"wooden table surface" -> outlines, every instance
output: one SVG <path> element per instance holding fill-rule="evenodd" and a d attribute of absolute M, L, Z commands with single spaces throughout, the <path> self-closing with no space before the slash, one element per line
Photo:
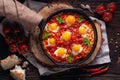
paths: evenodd
<path fill-rule="evenodd" d="M 95 9 L 96 6 L 102 3 L 106 4 L 110 2 L 116 2 L 117 6 L 117 10 L 114 14 L 113 19 L 111 22 L 106 24 L 108 39 L 110 51 L 110 55 L 111 61 L 109 70 L 105 73 L 103 74 L 91 77 L 86 77 L 79 75 L 81 74 L 71 75 L 67 75 L 70 73 L 66 72 L 62 75 L 57 76 L 56 74 L 56 76 L 52 76 L 40 77 L 38 72 L 36 68 L 30 64 L 29 65 L 29 70 L 26 71 L 26 76 L 27 80 L 45 80 L 49 78 L 49 79 L 54 80 L 67 80 L 65 79 L 74 80 L 120 80 L 120 0 L 66 0 L 69 2 L 74 6 L 79 8 L 80 7 L 80 3 L 88 4 L 93 8 L 91 9 Z M 2 59 L 5 54 L 8 54 L 7 49 L 9 49 L 5 46 L 8 46 L 2 43 L 4 43 L 3 36 L 0 35 L 0 59 Z M 0 73 L 0 80 L 13 80 L 10 76 L 8 71 L 3 71 L 5 72 Z M 51 0 L 35 0 L 38 1 L 49 3 L 53 1 Z M 77 70 L 73 71 L 70 72 L 78 73 L 77 72 Z"/>

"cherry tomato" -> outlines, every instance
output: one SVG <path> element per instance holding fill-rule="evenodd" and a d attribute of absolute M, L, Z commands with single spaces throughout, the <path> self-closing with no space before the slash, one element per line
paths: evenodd
<path fill-rule="evenodd" d="M 15 43 L 16 41 L 16 39 L 14 35 L 12 34 L 7 34 L 4 39 L 6 40 L 4 41 L 8 44 Z"/>
<path fill-rule="evenodd" d="M 101 15 L 104 13 L 105 7 L 103 4 L 101 4 L 96 7 L 96 12 Z"/>
<path fill-rule="evenodd" d="M 113 2 L 108 4 L 107 3 L 106 10 L 110 12 L 115 12 L 116 8 L 116 4 Z"/>
<path fill-rule="evenodd" d="M 26 44 L 20 44 L 19 47 L 19 51 L 21 54 L 25 54 L 29 52 L 29 46 Z"/>
<path fill-rule="evenodd" d="M 4 34 L 5 35 L 12 32 L 12 28 L 8 26 L 3 26 L 2 31 Z"/>
<path fill-rule="evenodd" d="M 19 44 L 27 42 L 27 37 L 24 35 L 20 35 L 19 37 L 18 35 L 17 42 Z"/>
<path fill-rule="evenodd" d="M 17 35 L 21 34 L 23 31 L 22 27 L 20 26 L 14 26 L 13 31 L 14 34 Z"/>
<path fill-rule="evenodd" d="M 105 12 L 103 15 L 103 20 L 106 22 L 110 22 L 112 20 L 112 16 L 113 17 L 111 12 Z"/>
<path fill-rule="evenodd" d="M 10 44 L 9 47 L 9 51 L 12 53 L 14 53 L 18 52 L 17 45 L 15 44 Z"/>

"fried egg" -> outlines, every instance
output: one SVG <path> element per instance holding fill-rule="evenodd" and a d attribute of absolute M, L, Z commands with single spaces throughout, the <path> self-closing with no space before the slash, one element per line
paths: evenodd
<path fill-rule="evenodd" d="M 79 33 L 82 34 L 86 34 L 88 29 L 88 26 L 84 24 L 82 24 L 79 28 Z"/>
<path fill-rule="evenodd" d="M 48 29 L 53 32 L 58 32 L 59 30 L 59 25 L 58 27 L 57 23 L 50 23 L 52 24 L 48 24 Z"/>
<path fill-rule="evenodd" d="M 79 27 L 79 32 L 82 36 L 83 38 L 87 38 L 89 36 L 88 31 L 90 31 L 89 27 L 87 25 L 83 24 Z"/>
<path fill-rule="evenodd" d="M 80 44 L 73 44 L 72 51 L 73 54 L 76 55 L 80 54 L 82 52 L 83 48 Z"/>
<path fill-rule="evenodd" d="M 67 54 L 66 55 L 67 51 L 65 48 L 61 47 L 60 47 L 53 53 L 57 56 L 63 58 L 65 58 Z"/>
<path fill-rule="evenodd" d="M 67 31 L 65 31 L 64 33 L 63 31 L 61 38 L 65 41 L 67 41 L 71 39 L 71 32 Z"/>
<path fill-rule="evenodd" d="M 52 46 L 55 45 L 55 39 L 53 38 L 48 38 L 48 46 Z"/>
<path fill-rule="evenodd" d="M 65 20 L 68 25 L 70 25 L 74 24 L 75 20 L 75 17 L 71 15 L 68 15 Z"/>

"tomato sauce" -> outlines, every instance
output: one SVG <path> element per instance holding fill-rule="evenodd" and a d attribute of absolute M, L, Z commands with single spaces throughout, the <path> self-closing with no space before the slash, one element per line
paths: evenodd
<path fill-rule="evenodd" d="M 76 13 L 72 13 L 68 12 L 69 13 L 62 13 L 55 16 L 49 20 L 47 24 L 49 24 L 56 23 L 59 28 L 60 29 L 56 32 L 50 31 L 50 30 L 45 28 L 46 31 L 51 34 L 47 39 L 43 39 L 44 47 L 48 53 L 55 61 L 60 62 L 68 63 L 68 57 L 70 52 L 72 52 L 72 48 L 73 44 L 80 44 L 82 47 L 83 48 L 81 52 L 77 55 L 72 54 L 72 59 L 73 57 L 72 63 L 82 59 L 86 57 L 90 52 L 93 46 L 93 44 L 87 45 L 87 42 L 85 45 L 84 36 L 83 38 L 82 34 L 79 33 L 79 27 L 83 24 L 87 25 L 90 30 L 90 32 L 89 30 L 86 34 L 90 35 L 86 38 L 91 42 L 89 43 L 93 43 L 94 41 L 94 36 L 93 32 L 94 32 L 90 23 L 83 17 L 81 22 L 78 21 L 78 18 L 82 15 L 80 15 Z M 63 48 L 67 49 L 67 57 L 63 58 L 59 56 L 55 55 L 55 53 L 54 52 L 60 47 L 65 47 Z M 69 41 L 65 41 L 61 39 L 61 36 L 63 32 L 64 32 L 67 31 L 71 32 L 71 37 Z M 65 22 L 67 21 L 65 20 L 68 15 L 71 15 L 75 17 L 75 21 L 74 24 L 69 25 Z M 54 38 L 55 40 L 55 44 L 53 45 L 48 45 L 48 38 Z M 59 23 L 56 19 L 58 17 L 60 17 L 63 21 L 64 19 L 63 23 Z"/>

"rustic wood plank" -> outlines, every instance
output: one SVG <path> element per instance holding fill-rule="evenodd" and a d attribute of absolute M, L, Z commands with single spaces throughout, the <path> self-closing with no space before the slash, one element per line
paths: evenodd
<path fill-rule="evenodd" d="M 107 31 L 109 43 L 110 51 L 111 60 L 112 60 L 110 67 L 107 73 L 100 75 L 92 77 L 84 77 L 81 75 L 80 74 L 76 75 L 68 75 L 66 71 L 66 73 L 63 74 L 65 75 L 60 76 L 56 77 L 58 76 L 50 77 L 40 77 L 38 72 L 37 69 L 30 64 L 29 66 L 30 68 L 31 69 L 27 70 L 27 75 L 26 73 L 27 77 L 26 76 L 27 80 L 41 80 L 39 79 L 46 80 L 46 79 L 53 80 L 67 80 L 65 79 L 74 80 L 72 79 L 77 80 L 120 80 L 120 63 L 118 63 L 118 57 L 120 57 L 120 35 L 116 35 L 120 33 L 120 7 L 119 3 L 120 5 L 120 0 L 74 0 L 76 1 L 72 3 L 71 0 L 67 1 L 73 4 L 74 4 L 75 7 L 79 7 L 80 2 L 81 3 L 85 3 L 91 5 L 91 6 L 94 10 L 95 8 L 98 4 L 103 3 L 108 4 L 106 3 L 114 1 L 117 2 L 117 11 L 115 13 L 113 19 L 114 17 L 113 21 L 108 24 L 107 25 Z M 9 73 L 5 72 L 6 73 L 0 74 L 0 80 L 14 80 L 10 77 Z M 49 3 L 55 0 L 39 0 L 40 1 L 46 2 Z M 118 46 L 118 48 L 115 47 Z M 37 0 L 35 0 L 37 1 L 39 1 Z M 116 51 L 117 49 L 117 53 Z"/>

